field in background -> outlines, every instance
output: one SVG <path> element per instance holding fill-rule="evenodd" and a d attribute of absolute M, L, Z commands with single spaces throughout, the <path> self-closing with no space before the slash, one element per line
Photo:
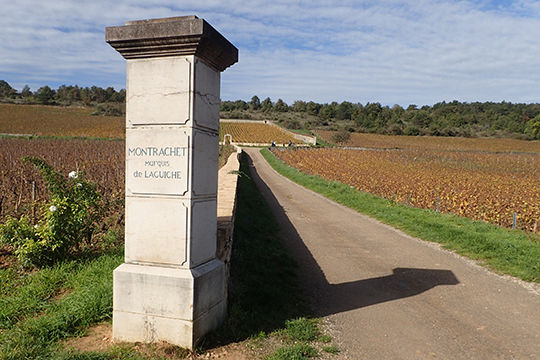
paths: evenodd
<path fill-rule="evenodd" d="M 125 117 L 98 116 L 92 116 L 93 108 L 88 108 L 29 105 L 0 104 L 0 134 L 19 134 L 45 136 L 76 137 L 117 138 L 125 138 Z"/>
<path fill-rule="evenodd" d="M 111 139 L 125 138 L 125 117 L 95 116 L 91 114 L 95 109 L 79 107 L 66 107 L 35 105 L 0 104 L 0 134 L 17 134 L 43 136 L 107 138 Z M 225 134 L 230 134 L 234 143 L 247 143 L 270 144 L 273 140 L 279 145 L 288 144 L 290 140 L 294 144 L 303 144 L 303 141 L 295 139 L 288 131 L 262 122 L 256 123 L 244 121 L 240 123 L 220 122 L 220 142 Z"/>
<path fill-rule="evenodd" d="M 351 133 L 349 141 L 343 145 L 350 147 L 380 148 L 385 149 L 391 148 L 408 149 L 467 151 L 510 152 L 521 152 L 540 153 L 540 141 L 531 141 L 503 138 L 471 138 L 449 137 L 417 136 L 398 136 L 371 134 Z M 317 131 L 318 136 L 328 142 L 332 142 L 333 131 Z"/>
<path fill-rule="evenodd" d="M 290 140 L 294 144 L 305 144 L 302 140 L 296 140 L 292 134 L 276 126 L 274 126 L 261 122 L 256 123 L 246 121 L 242 122 L 220 122 L 220 141 L 223 141 L 225 135 L 231 135 L 233 143 L 264 144 L 271 144 L 273 140 L 278 146 L 287 146 Z"/>
<path fill-rule="evenodd" d="M 509 139 L 392 136 L 384 135 L 351 133 L 346 146 L 373 149 L 368 151 L 330 149 L 279 153 L 282 158 L 307 173 L 316 173 L 328 179 L 334 179 L 371 193 L 415 206 L 454 213 L 504 226 L 512 226 L 515 212 L 518 228 L 534 230 L 540 215 L 539 199 L 540 195 L 540 142 Z M 0 222 L 9 214 L 17 216 L 32 206 L 32 191 L 34 180 L 36 185 L 35 202 L 43 200 L 46 195 L 44 186 L 37 173 L 31 166 L 23 165 L 20 159 L 29 155 L 42 157 L 65 174 L 78 169 L 85 172 L 89 179 L 99 183 L 105 196 L 112 199 L 123 198 L 124 184 L 124 142 L 102 140 L 30 139 L 1 138 L 0 146 Z M 123 138 L 125 134 L 123 117 L 91 116 L 92 109 L 0 104 L 0 133 L 14 133 L 59 136 L 75 136 Z M 233 142 L 270 144 L 273 140 L 279 145 L 288 144 L 289 140 L 296 144 L 302 143 L 278 127 L 262 123 L 244 122 L 220 122 L 220 137 L 230 133 Z M 335 132 L 321 131 L 316 134 L 330 143 Z M 380 151 L 374 149 L 392 149 L 392 151 Z"/>
<path fill-rule="evenodd" d="M 399 149 L 374 149 L 358 150 L 334 148 L 314 149 L 275 150 L 275 154 L 286 163 L 299 170 L 311 174 L 316 174 L 327 180 L 335 180 L 349 185 L 366 192 L 412 206 L 460 215 L 475 220 L 480 220 L 506 227 L 513 227 L 515 212 L 517 228 L 533 231 L 537 231 L 537 222 L 540 218 L 540 153 L 526 153 L 435 150 L 426 149 L 420 140 L 415 148 Z M 454 147 L 454 144 L 444 144 L 444 140 L 452 140 L 444 138 L 440 140 L 443 147 Z M 481 146 L 489 146 L 487 142 Z"/>

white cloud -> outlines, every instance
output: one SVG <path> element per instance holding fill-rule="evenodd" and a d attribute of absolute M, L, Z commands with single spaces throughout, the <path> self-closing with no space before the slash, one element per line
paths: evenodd
<path fill-rule="evenodd" d="M 104 42 L 104 27 L 122 25 L 125 21 L 194 14 L 205 19 L 240 49 L 240 62 L 223 73 L 222 98 L 248 100 L 255 94 L 262 98 L 283 99 L 289 103 L 299 99 L 325 102 L 346 100 L 356 102 L 378 101 L 384 104 L 432 104 L 441 100 L 536 102 L 540 100 L 540 45 L 536 38 L 540 30 L 540 4 L 535 0 L 516 0 L 503 7 L 487 1 L 416 0 L 348 1 L 327 1 L 275 0 L 189 1 L 155 0 L 78 2 L 74 0 L 59 0 L 52 2 L 29 0 L 22 2 L 0 0 L 0 77 L 19 89 L 27 83 L 36 91 L 39 86 L 69 84 L 125 87 L 125 60 Z"/>

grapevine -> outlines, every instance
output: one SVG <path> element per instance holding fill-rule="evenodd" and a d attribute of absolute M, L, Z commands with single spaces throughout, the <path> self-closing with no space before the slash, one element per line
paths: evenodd
<path fill-rule="evenodd" d="M 540 154 L 443 151 L 420 149 L 380 149 L 358 150 L 331 148 L 324 149 L 300 149 L 275 151 L 276 156 L 288 164 L 306 173 L 318 175 L 328 180 L 335 180 L 353 186 L 357 189 L 413 206 L 450 213 L 507 227 L 513 227 L 513 213 L 517 214 L 518 228 L 535 231 L 540 217 Z"/>

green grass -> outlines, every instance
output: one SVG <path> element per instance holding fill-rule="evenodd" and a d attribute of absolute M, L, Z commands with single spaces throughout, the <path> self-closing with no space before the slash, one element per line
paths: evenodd
<path fill-rule="evenodd" d="M 5 295 L 0 298 L 2 322 L 0 326 L 0 359 L 27 359 L 50 358 L 58 349 L 58 341 L 73 336 L 80 335 L 84 329 L 94 323 L 109 319 L 112 309 L 112 270 L 123 262 L 123 255 L 117 252 L 101 256 L 97 259 L 84 262 L 66 262 L 26 276 L 18 285 L 10 295 Z"/>
<path fill-rule="evenodd" d="M 527 281 L 540 282 L 540 243 L 523 231 L 506 229 L 482 222 L 474 221 L 454 215 L 437 213 L 431 210 L 419 209 L 396 203 L 390 200 L 359 191 L 345 184 L 333 181 L 327 181 L 317 176 L 308 175 L 290 167 L 274 156 L 270 151 L 263 149 L 262 154 L 271 165 L 281 174 L 299 184 L 361 213 L 371 216 L 408 234 L 424 240 L 440 243 L 446 248 L 455 251 L 460 254 L 479 261 L 495 271 L 511 275 Z"/>
<path fill-rule="evenodd" d="M 318 352 L 313 346 L 302 343 L 292 345 L 283 347 L 277 350 L 270 355 L 264 358 L 266 360 L 301 360 L 306 359 L 313 358 L 318 356 Z"/>
<path fill-rule="evenodd" d="M 254 182 L 249 176 L 250 172 L 245 155 L 241 159 L 237 191 L 237 203 L 233 238 L 234 240 L 231 261 L 231 279 L 229 297 L 229 316 L 225 324 L 218 332 L 219 341 L 240 341 L 254 337 L 261 333 L 269 333 L 284 327 L 288 320 L 312 315 L 297 281 L 297 263 L 287 251 L 279 239 L 279 226 L 266 202 Z"/>

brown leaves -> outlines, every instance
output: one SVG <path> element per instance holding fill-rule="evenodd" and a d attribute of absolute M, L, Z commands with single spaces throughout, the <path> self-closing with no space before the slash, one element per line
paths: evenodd
<path fill-rule="evenodd" d="M 361 190 L 406 204 L 410 202 L 412 206 L 436 210 L 436 205 L 439 197 L 439 210 L 511 228 L 513 220 L 513 212 L 517 213 L 518 228 L 533 230 L 536 222 L 540 217 L 540 156 L 533 154 L 496 153 L 428 150 L 423 149 L 385 150 L 304 149 L 292 151 L 275 151 L 276 155 L 293 167 L 305 172 L 318 175 L 328 180 L 336 180 L 350 185 Z"/>

